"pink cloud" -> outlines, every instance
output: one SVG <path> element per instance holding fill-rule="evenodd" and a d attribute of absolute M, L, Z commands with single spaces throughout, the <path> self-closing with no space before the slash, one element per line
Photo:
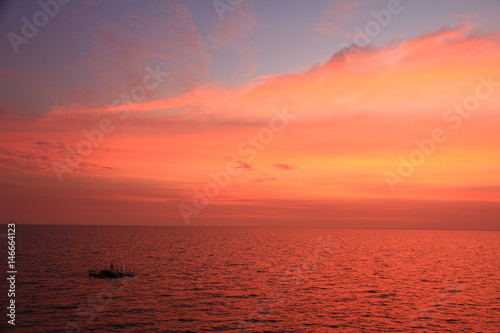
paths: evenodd
<path fill-rule="evenodd" d="M 350 1 L 329 1 L 325 6 L 322 21 L 317 25 L 316 30 L 326 36 L 352 37 L 352 32 L 345 31 L 344 25 L 348 23 L 355 13 L 357 8 L 361 6 L 362 2 L 359 0 L 354 0 Z"/>
<path fill-rule="evenodd" d="M 230 12 L 225 12 L 224 20 L 214 19 L 213 27 L 214 33 L 209 39 L 215 49 L 226 47 L 233 47 L 240 56 L 241 62 L 244 68 L 244 72 L 248 77 L 254 74 L 257 64 L 254 56 L 255 50 L 255 46 L 250 43 L 247 39 L 258 24 L 257 14 L 251 2 L 244 1 Z"/>
<path fill-rule="evenodd" d="M 362 52 L 350 62 L 339 53 L 326 63 L 303 73 L 263 78 L 235 88 L 223 88 L 213 85 L 200 87 L 182 95 L 137 104 L 126 121 L 116 120 L 117 131 L 104 137 L 103 145 L 87 158 L 80 173 L 97 172 L 108 175 L 136 178 L 145 177 L 191 184 L 206 181 L 211 170 L 223 170 L 227 161 L 219 163 L 224 156 L 233 156 L 241 169 L 256 172 L 256 165 L 271 165 L 275 173 L 300 164 L 293 172 L 279 172 L 280 181 L 257 185 L 253 181 L 277 176 L 270 171 L 268 175 L 256 176 L 254 172 L 243 173 L 232 181 L 233 187 L 224 191 L 235 197 L 248 196 L 260 198 L 266 195 L 280 197 L 305 196 L 317 198 L 328 196 L 385 197 L 390 194 L 382 176 L 384 171 L 397 165 L 398 155 L 409 154 L 415 147 L 414 141 L 425 139 L 436 126 L 449 126 L 441 117 L 448 108 L 474 92 L 478 76 L 492 73 L 494 80 L 498 80 L 496 70 L 500 52 L 500 42 L 497 34 L 471 36 L 464 27 L 446 29 L 408 41 Z M 455 135 L 435 154 L 405 187 L 402 197 L 411 198 L 431 197 L 435 199 L 463 198 L 468 195 L 455 189 L 463 184 L 480 188 L 488 178 L 491 186 L 498 186 L 498 176 L 484 173 L 485 168 L 498 162 L 494 150 L 500 139 L 497 125 L 500 120 L 497 112 L 500 101 L 498 95 L 492 95 Z M 124 107 L 76 110 L 62 106 L 45 117 L 35 121 L 13 120 L 1 123 L 3 146 L 15 149 L 19 169 L 35 165 L 19 155 L 40 154 L 41 149 L 33 149 L 33 142 L 40 141 L 65 144 L 74 147 L 84 138 L 82 130 L 95 128 L 102 117 L 116 119 Z M 274 109 L 285 105 L 299 116 L 251 161 L 236 155 L 238 143 L 268 126 Z M 51 159 L 64 160 L 64 151 L 50 150 L 45 155 Z M 493 191 L 481 191 L 483 200 L 497 198 Z M 13 166 L 12 157 L 4 156 L 6 162 Z M 454 164 L 454 172 L 448 171 L 449 162 Z M 115 168 L 100 171 L 99 166 Z M 191 192 L 190 185 L 184 185 L 186 192 Z M 233 190 L 240 185 L 245 191 Z M 274 161 L 286 161 L 291 164 L 278 163 Z M 40 168 L 40 173 L 51 171 Z"/>
<path fill-rule="evenodd" d="M 296 169 L 296 168 L 297 167 L 286 164 L 281 163 L 277 163 L 272 165 L 273 167 L 282 170 L 287 170 L 285 171 Z"/>
<path fill-rule="evenodd" d="M 254 166 L 256 166 L 253 164 L 240 161 L 236 161 L 234 166 L 232 167 L 236 168 L 243 169 L 246 171 L 253 171 L 255 170 Z"/>

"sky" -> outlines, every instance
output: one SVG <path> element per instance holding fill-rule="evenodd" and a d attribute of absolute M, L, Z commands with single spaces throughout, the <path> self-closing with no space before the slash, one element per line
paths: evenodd
<path fill-rule="evenodd" d="M 322 227 L 353 228 L 500 229 L 500 0 L 427 0 L 347 1 L 331 0 L 228 0 L 144 1 L 45 0 L 39 1 L 5 1 L 0 4 L 0 142 L 0 207 L 4 220 L 28 224 L 92 224 L 115 225 Z"/>

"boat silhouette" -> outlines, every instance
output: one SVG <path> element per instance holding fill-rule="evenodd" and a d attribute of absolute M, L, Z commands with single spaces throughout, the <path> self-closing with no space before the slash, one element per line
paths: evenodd
<path fill-rule="evenodd" d="M 120 267 L 120 269 L 115 268 L 112 262 L 109 267 L 105 267 L 104 269 L 99 269 L 95 267 L 88 269 L 88 272 L 90 277 L 99 278 L 117 278 L 132 277 L 136 274 L 130 269 L 128 269 L 124 267 Z"/>

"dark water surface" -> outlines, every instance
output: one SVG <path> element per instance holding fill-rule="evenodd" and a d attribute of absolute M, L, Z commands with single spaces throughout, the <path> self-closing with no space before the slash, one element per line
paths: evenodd
<path fill-rule="evenodd" d="M 21 226 L 17 228 L 17 249 L 16 332 L 77 332 L 76 327 L 84 332 L 198 332 L 202 331 L 311 332 L 500 332 L 500 232 L 465 231 L 373 230 L 144 227 L 65 226 Z M 112 281 L 87 277 L 87 268 L 95 265 L 104 266 L 111 262 L 133 268 L 140 273 L 134 277 Z M 4 309 L 0 329 L 9 330 Z M 5 274 L 5 262 L 2 258 L 1 271 Z M 4 278 L 2 289 L 7 290 Z"/>

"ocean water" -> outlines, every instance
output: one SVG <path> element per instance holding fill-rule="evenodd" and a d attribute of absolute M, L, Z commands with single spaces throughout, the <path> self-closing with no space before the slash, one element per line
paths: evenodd
<path fill-rule="evenodd" d="M 0 327 L 1 331 L 38 332 L 306 332 L 500 332 L 500 232 L 472 231 L 366 230 L 253 228 L 59 226 L 17 226 L 16 329 L 6 324 L 5 313 Z M 117 266 L 123 265 L 135 269 L 138 273 L 135 277 L 115 280 L 88 278 L 87 267 L 108 265 L 111 261 Z M 3 259 L 0 268 L 5 273 L 5 264 Z"/>

